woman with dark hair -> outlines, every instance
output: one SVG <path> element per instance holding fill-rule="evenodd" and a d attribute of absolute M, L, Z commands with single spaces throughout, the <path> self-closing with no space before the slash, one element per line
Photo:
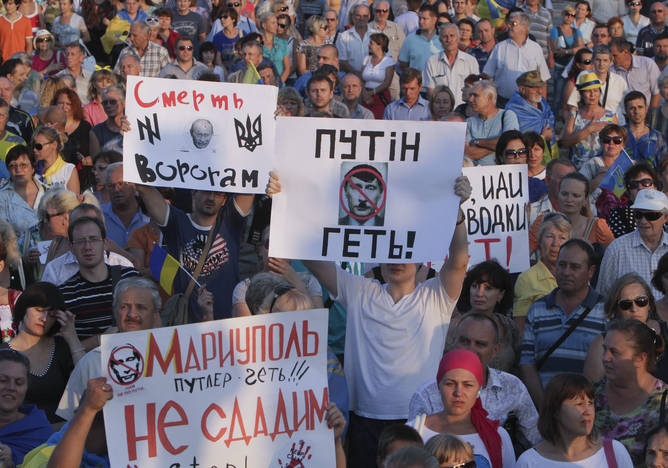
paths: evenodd
<path fill-rule="evenodd" d="M 214 43 L 207 41 L 202 43 L 199 47 L 200 61 L 209 68 L 210 71 L 215 74 L 220 78 L 220 82 L 226 82 L 226 72 L 224 68 L 220 66 L 215 63 L 218 53 L 217 49 Z"/>
<path fill-rule="evenodd" d="M 43 410 L 52 424 L 64 421 L 54 414 L 72 371 L 77 363 L 86 353 L 77 336 L 74 325 L 74 315 L 67 310 L 62 294 L 57 286 L 46 282 L 37 282 L 27 287 L 16 302 L 13 312 L 13 320 L 20 330 L 16 337 L 7 342 L 0 344 L 0 348 L 10 348 L 24 353 L 31 361 L 31 369 L 28 378 L 28 388 L 25 401 Z"/>
<path fill-rule="evenodd" d="M 575 20 L 572 26 L 579 30 L 582 36 L 584 45 L 587 49 L 591 49 L 593 45 L 591 37 L 593 29 L 596 24 L 591 18 L 592 14 L 592 10 L 588 1 L 582 0 L 575 3 L 576 11 Z"/>
<path fill-rule="evenodd" d="M 576 80 L 578 76 L 582 71 L 594 69 L 593 54 L 590 49 L 583 48 L 577 51 L 573 60 L 573 65 L 569 73 L 564 87 L 564 91 L 562 99 L 563 103 L 561 111 L 561 115 L 565 122 L 568 117 L 569 113 L 567 106 L 567 102 L 576 86 Z"/>
<path fill-rule="evenodd" d="M 237 28 L 238 14 L 234 8 L 225 7 L 220 10 L 219 17 L 222 26 L 222 30 L 213 36 L 211 40 L 216 47 L 219 54 L 216 59 L 216 62 L 228 71 L 234 60 L 234 44 L 243 36 L 243 31 Z"/>
<path fill-rule="evenodd" d="M 559 115 L 562 107 L 563 93 L 566 82 L 562 75 L 566 67 L 579 49 L 583 48 L 584 44 L 582 36 L 579 30 L 573 26 L 576 15 L 576 8 L 569 4 L 564 7 L 562 14 L 562 24 L 552 28 L 549 38 L 550 48 L 554 55 L 554 97 L 552 107 L 553 112 L 555 116 Z"/>
<path fill-rule="evenodd" d="M 620 17 L 613 17 L 607 22 L 608 30 L 609 28 L 611 38 L 621 37 L 625 39 L 624 32 L 624 23 Z"/>
<path fill-rule="evenodd" d="M 495 160 L 497 165 L 506 164 L 526 164 L 529 152 L 529 146 L 524 134 L 518 130 L 510 130 L 503 133 L 498 139 L 495 152 Z M 544 197 L 548 192 L 546 184 L 542 181 L 534 177 L 529 177 L 529 196 L 531 204 Z"/>
<path fill-rule="evenodd" d="M 91 187 L 91 189 L 100 206 L 110 202 L 110 195 L 109 191 L 106 187 L 105 174 L 106 168 L 111 164 L 119 162 L 122 162 L 122 154 L 112 150 L 107 151 L 102 151 L 93 156 L 93 163 L 92 172 L 95 179 L 96 187 Z"/>
<path fill-rule="evenodd" d="M 24 458 L 29 452 L 47 441 L 54 431 L 43 411 L 33 404 L 24 404 L 27 390 L 31 364 L 27 357 L 21 352 L 9 349 L 0 349 L 0 391 L 3 395 L 2 402 L 0 406 L 0 463 L 6 467 L 14 467 L 22 463 Z"/>
<path fill-rule="evenodd" d="M 626 206 L 613 208 L 610 212 L 608 222 L 611 230 L 616 238 L 632 232 L 636 230 L 636 221 L 630 208 L 635 201 L 636 196 L 639 191 L 645 189 L 651 189 L 660 190 L 661 186 L 659 176 L 654 168 L 645 162 L 641 161 L 636 163 L 628 168 L 624 175 L 624 184 L 626 188 L 625 195 L 622 196 L 622 201 L 626 200 Z"/>
<path fill-rule="evenodd" d="M 622 444 L 614 440 L 604 440 L 599 434 L 594 424 L 594 389 L 591 383 L 579 373 L 565 373 L 554 376 L 546 386 L 539 414 L 538 429 L 544 441 L 521 455 L 516 466 L 520 468 L 532 468 L 536 467 L 547 468 L 591 468 L 608 467 L 629 468 L 633 466 L 630 456 Z"/>
<path fill-rule="evenodd" d="M 0 188 L 0 216 L 10 222 L 16 234 L 19 235 L 38 222 L 37 210 L 41 197 L 45 194 L 46 187 L 39 179 L 35 177 L 36 163 L 33 152 L 23 145 L 18 145 L 8 150 L 5 161 L 11 178 Z"/>
<path fill-rule="evenodd" d="M 495 260 L 490 260 L 479 264 L 472 267 L 465 277 L 458 306 L 469 309 L 465 312 L 455 311 L 452 317 L 446 340 L 446 352 L 454 348 L 454 342 L 457 326 L 466 314 L 471 313 L 483 314 L 493 319 L 499 328 L 499 340 L 500 348 L 488 366 L 505 372 L 517 372 L 521 350 L 522 339 L 518 326 L 508 314 L 513 304 L 513 282 L 509 272 Z"/>
<path fill-rule="evenodd" d="M 596 412 L 595 424 L 603 438 L 613 438 L 623 444 L 631 456 L 634 466 L 641 466 L 644 458 L 643 447 L 646 433 L 658 425 L 660 413 L 662 394 L 667 389 L 666 384 L 652 375 L 657 358 L 663 354 L 665 347 L 663 339 L 644 323 L 634 319 L 626 319 L 612 322 L 608 325 L 603 343 L 604 351 L 602 360 L 606 379 L 594 382 L 594 404 Z"/>
<path fill-rule="evenodd" d="M 458 21 L 457 24 L 460 34 L 459 46 L 459 50 L 463 52 L 467 52 L 471 49 L 477 46 L 477 41 L 473 38 L 473 34 L 475 30 L 475 23 L 471 19 L 465 18 Z"/>
<path fill-rule="evenodd" d="M 648 17 L 641 15 L 642 4 L 641 0 L 626 0 L 626 3 L 629 13 L 621 17 L 623 24 L 624 34 L 625 38 L 633 44 L 635 44 L 640 30 L 650 25 L 650 20 Z"/>
<path fill-rule="evenodd" d="M 531 131 L 524 134 L 525 140 L 527 145 L 528 155 L 527 163 L 528 167 L 528 173 L 529 177 L 533 177 L 543 181 L 545 180 L 546 166 L 542 163 L 547 146 L 547 144 L 544 137 L 536 132 Z M 549 155 L 549 147 L 547 150 Z"/>
<path fill-rule="evenodd" d="M 494 468 L 515 467 L 515 457 L 511 440 L 506 430 L 501 427 L 498 421 L 489 420 L 478 395 L 483 381 L 483 368 L 480 360 L 472 351 L 456 349 L 445 354 L 440 362 L 437 377 L 438 386 L 444 407 L 443 411 L 429 416 L 421 414 L 414 420 L 407 423 L 419 432 L 425 443 L 439 434 L 447 433 L 457 435 L 473 448 L 474 456 L 478 466 L 490 466 Z"/>
<path fill-rule="evenodd" d="M 651 285 L 665 296 L 656 302 L 656 310 L 657 314 L 661 320 L 668 322 L 668 254 L 664 254 L 660 259 L 651 281 Z"/>
<path fill-rule="evenodd" d="M 158 44 L 166 48 L 169 54 L 170 58 L 175 59 L 175 42 L 178 37 L 180 37 L 180 34 L 172 29 L 171 25 L 174 13 L 168 8 L 161 8 L 153 13 L 158 17 L 159 24 L 159 28 L 156 40 Z"/>
<path fill-rule="evenodd" d="M 369 46 L 369 56 L 364 59 L 364 67 L 362 73 L 362 78 L 365 84 L 365 89 L 361 94 L 364 106 L 373 112 L 376 119 L 382 119 L 386 106 L 391 102 L 391 98 L 389 90 L 394 74 L 394 69 L 395 61 L 387 54 L 389 49 L 389 39 L 384 33 L 374 33 L 370 35 Z"/>

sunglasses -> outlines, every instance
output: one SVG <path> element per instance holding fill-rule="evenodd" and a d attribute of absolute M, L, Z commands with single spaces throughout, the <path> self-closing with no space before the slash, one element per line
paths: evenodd
<path fill-rule="evenodd" d="M 219 18 L 224 19 L 228 19 L 229 17 L 229 15 L 221 15 L 221 17 Z"/>
<path fill-rule="evenodd" d="M 649 12 L 651 13 L 649 14 L 657 14 L 662 13 L 665 11 L 663 10 L 653 10 Z"/>
<path fill-rule="evenodd" d="M 159 20 L 160 19 L 156 18 L 148 17 L 150 18 L 146 18 L 145 20 L 147 24 L 159 24 Z"/>
<path fill-rule="evenodd" d="M 191 51 L 195 48 L 192 46 L 178 46 L 178 50 L 182 51 L 186 50 Z"/>
<path fill-rule="evenodd" d="M 629 189 L 633 190 L 638 189 L 640 185 L 644 188 L 648 188 L 652 186 L 653 185 L 653 181 L 649 178 L 644 178 L 646 179 L 630 181 L 627 186 Z"/>
<path fill-rule="evenodd" d="M 33 144 L 33 148 L 39 151 L 40 151 L 47 145 L 54 142 L 50 142 L 42 144 L 40 143 L 35 143 Z"/>
<path fill-rule="evenodd" d="M 592 63 L 592 59 L 585 59 L 581 61 L 580 60 L 580 64 L 585 65 L 590 65 Z"/>
<path fill-rule="evenodd" d="M 606 137 L 601 137 L 601 142 L 605 144 L 610 144 L 611 142 L 617 145 L 622 144 L 623 140 L 622 138 L 617 136 L 616 137 L 604 136 Z"/>
<path fill-rule="evenodd" d="M 476 462 L 472 460 L 464 463 L 443 467 L 441 468 L 476 468 L 477 466 Z"/>
<path fill-rule="evenodd" d="M 617 304 L 620 310 L 626 311 L 631 309 L 633 302 L 639 307 L 645 307 L 649 304 L 649 300 L 648 296 L 639 296 L 633 299 L 628 299 L 620 300 Z"/>
<path fill-rule="evenodd" d="M 644 212 L 636 210 L 634 212 L 634 216 L 637 221 L 638 221 L 642 220 L 643 216 L 647 221 L 655 221 L 662 217 L 663 213 L 662 212 L 652 211 L 648 211 Z"/>
<path fill-rule="evenodd" d="M 563 214 L 558 212 L 548 212 L 550 213 L 546 213 L 543 217 L 542 222 L 544 222 L 552 218 L 558 218 L 563 219 L 569 223 L 570 225 L 571 221 L 570 218 Z"/>
<path fill-rule="evenodd" d="M 523 158 L 527 156 L 528 152 L 527 148 L 523 148 L 516 150 L 510 149 L 506 149 L 504 153 L 505 157 L 508 159 Z"/>
<path fill-rule="evenodd" d="M 287 24 L 277 23 L 278 27 L 281 28 L 286 28 L 287 26 Z"/>
<path fill-rule="evenodd" d="M 290 285 L 278 285 L 274 290 L 274 297 L 271 304 L 269 309 L 269 313 L 271 313 L 275 304 L 277 299 L 281 297 L 287 293 L 292 289 L 294 289 L 294 286 Z"/>
<path fill-rule="evenodd" d="M 571 17 L 575 17 L 575 14 L 567 12 L 564 12 L 564 16 L 566 17 L 570 16 Z"/>
<path fill-rule="evenodd" d="M 628 6 L 642 6 L 642 4 L 643 3 L 639 2 L 633 1 L 635 2 L 630 2 L 629 1 Z"/>
<path fill-rule="evenodd" d="M 51 37 L 48 37 L 44 38 L 39 38 L 35 41 L 39 44 L 40 43 L 52 42 L 52 38 Z"/>
<path fill-rule="evenodd" d="M 118 104 L 119 101 L 115 99 L 107 99 L 109 100 L 104 100 L 101 102 L 103 106 L 108 105 L 114 106 Z"/>
<path fill-rule="evenodd" d="M 226 6 L 229 7 L 240 7 L 241 3 L 240 2 L 236 2 L 234 3 L 227 3 Z"/>
<path fill-rule="evenodd" d="M 277 11 L 284 12 L 289 10 L 289 8 L 287 7 L 281 7 L 277 9 Z"/>
<path fill-rule="evenodd" d="M 48 221 L 53 218 L 56 217 L 61 216 L 68 213 L 66 212 L 61 212 L 53 214 L 49 214 L 47 211 L 44 216 L 45 220 Z"/>
<path fill-rule="evenodd" d="M 389 9 L 376 9 L 375 12 L 378 13 L 388 13 Z"/>

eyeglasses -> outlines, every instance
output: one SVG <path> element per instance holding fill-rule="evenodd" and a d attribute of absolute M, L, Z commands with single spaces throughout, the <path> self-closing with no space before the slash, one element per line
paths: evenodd
<path fill-rule="evenodd" d="M 40 143 L 34 143 L 32 147 L 38 151 L 40 151 L 47 145 L 53 143 L 53 141 L 42 144 Z"/>
<path fill-rule="evenodd" d="M 476 462 L 472 460 L 464 463 L 443 467 L 441 468 L 476 468 L 477 466 Z"/>
<path fill-rule="evenodd" d="M 242 4 L 239 2 L 236 2 L 232 3 L 227 3 L 226 7 L 238 7 Z"/>
<path fill-rule="evenodd" d="M 522 148 L 517 150 L 510 149 L 506 149 L 504 153 L 506 159 L 526 158 L 528 151 L 526 148 Z"/>
<path fill-rule="evenodd" d="M 67 212 L 63 212 L 52 214 L 46 212 L 44 216 L 44 218 L 46 221 L 50 221 L 52 218 L 64 215 L 65 214 L 67 214 Z"/>
<path fill-rule="evenodd" d="M 337 20 L 337 18 L 326 18 L 327 22 L 336 22 Z"/>
<path fill-rule="evenodd" d="M 663 213 L 662 212 L 652 211 L 648 211 L 642 212 L 644 211 L 635 210 L 634 212 L 634 216 L 637 221 L 638 221 L 642 220 L 643 216 L 647 221 L 655 221 L 662 217 Z"/>
<path fill-rule="evenodd" d="M 639 296 L 633 299 L 628 299 L 620 300 L 617 304 L 620 310 L 626 311 L 631 309 L 633 302 L 639 307 L 645 307 L 649 304 L 649 300 L 648 296 Z"/>
<path fill-rule="evenodd" d="M 29 163 L 24 163 L 11 163 L 7 165 L 7 168 L 10 170 L 14 171 L 18 169 L 19 168 L 23 169 L 27 169 L 27 168 L 32 165 Z"/>
<path fill-rule="evenodd" d="M 90 237 L 88 238 L 84 238 L 78 239 L 73 241 L 72 244 L 77 247 L 83 247 L 88 243 L 91 247 L 97 245 L 103 241 L 103 239 L 99 237 Z"/>
<path fill-rule="evenodd" d="M 610 144 L 611 142 L 617 145 L 622 144 L 623 140 L 621 137 L 615 136 L 617 137 L 603 136 L 605 137 L 601 137 L 601 142 L 604 144 Z"/>
<path fill-rule="evenodd" d="M 514 21 L 513 21 L 509 23 L 509 25 L 514 27 L 520 25 L 521 23 Z"/>
<path fill-rule="evenodd" d="M 277 9 L 277 11 L 284 12 L 289 10 L 289 8 L 287 7 L 281 7 Z"/>
<path fill-rule="evenodd" d="M 277 23 L 278 27 L 281 28 L 286 28 L 287 26 L 287 24 Z"/>
<path fill-rule="evenodd" d="M 648 188 L 652 186 L 653 186 L 653 182 L 651 178 L 643 178 L 645 179 L 631 181 L 628 183 L 627 188 L 633 190 L 638 189 L 640 185 L 644 188 Z"/>
<path fill-rule="evenodd" d="M 180 51 L 189 50 L 187 51 L 191 51 L 195 48 L 192 46 L 178 46 L 178 50 Z"/>
<path fill-rule="evenodd" d="M 389 9 L 375 9 L 375 12 L 379 14 L 382 13 L 388 13 Z"/>
<path fill-rule="evenodd" d="M 327 26 L 325 25 L 320 28 L 322 30 L 327 30 Z"/>
<path fill-rule="evenodd" d="M 145 20 L 147 24 L 159 24 L 159 18 L 153 17 L 148 17 L 150 18 L 146 18 Z"/>
<path fill-rule="evenodd" d="M 369 18 L 369 15 L 354 15 L 355 18 L 360 19 Z"/>
<path fill-rule="evenodd" d="M 585 65 L 590 65 L 592 63 L 592 59 L 584 59 L 580 61 L 580 64 Z"/>
<path fill-rule="evenodd" d="M 48 37 L 44 38 L 38 38 L 36 41 L 37 44 L 41 43 L 52 42 L 52 38 L 51 37 Z"/>
<path fill-rule="evenodd" d="M 652 10 L 651 9 L 650 14 L 656 14 L 663 13 L 666 11 L 664 10 Z"/>
<path fill-rule="evenodd" d="M 566 17 L 568 16 L 575 17 L 575 14 L 567 12 L 564 12 L 564 16 Z"/>
<path fill-rule="evenodd" d="M 119 101 L 115 99 L 107 99 L 109 100 L 104 100 L 101 102 L 103 106 L 108 105 L 114 106 L 118 104 Z"/>
<path fill-rule="evenodd" d="M 109 191 L 113 191 L 114 189 L 121 190 L 127 186 L 132 184 L 129 182 L 122 181 L 117 183 L 109 184 L 105 185 L 105 186 Z"/>
<path fill-rule="evenodd" d="M 634 2 L 630 2 L 629 1 L 628 6 L 642 6 L 642 3 L 640 2 L 635 1 Z"/>
<path fill-rule="evenodd" d="M 274 290 L 274 297 L 272 301 L 271 305 L 269 309 L 269 313 L 271 313 L 275 304 L 276 300 L 287 293 L 292 289 L 294 289 L 294 286 L 287 284 L 289 285 L 281 285 L 277 286 Z"/>

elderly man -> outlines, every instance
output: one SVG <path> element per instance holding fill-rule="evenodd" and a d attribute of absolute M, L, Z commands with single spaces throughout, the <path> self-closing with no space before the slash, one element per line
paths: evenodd
<path fill-rule="evenodd" d="M 60 286 L 68 310 L 75 315 L 75 330 L 85 348 L 89 351 L 99 345 L 99 335 L 105 332 L 112 324 L 112 309 L 113 287 L 121 278 L 139 275 L 135 268 L 111 267 L 105 263 L 105 254 L 108 244 L 104 223 L 98 218 L 82 216 L 69 224 L 68 233 L 72 251 L 77 260 L 79 267 L 79 271 Z"/>
<path fill-rule="evenodd" d="M 528 40 L 528 33 L 531 23 L 527 15 L 521 11 L 511 15 L 509 26 L 509 39 L 499 43 L 492 52 L 483 72 L 486 79 L 494 79 L 499 97 L 498 106 L 503 109 L 517 87 L 516 80 L 521 74 L 527 71 L 539 70 L 542 81 L 547 81 L 550 77 L 550 73 L 543 55 L 542 48 L 535 42 Z"/>
<path fill-rule="evenodd" d="M 654 61 L 662 74 L 668 64 L 668 34 L 661 33 L 655 36 L 654 41 L 653 47 L 654 53 Z"/>
<path fill-rule="evenodd" d="M 547 83 L 542 80 L 538 70 L 527 72 L 519 76 L 516 82 L 520 90 L 516 90 L 506 106 L 506 110 L 513 111 L 516 115 L 520 126 L 519 130 L 524 133 L 532 131 L 540 134 L 545 138 L 547 142 L 554 142 L 554 133 L 555 117 L 546 100 L 543 94 L 543 88 L 547 87 Z"/>
<path fill-rule="evenodd" d="M 328 7 L 323 14 L 323 16 L 327 22 L 327 37 L 324 39 L 331 41 L 332 44 L 336 44 L 339 36 L 339 32 L 338 27 L 339 22 L 338 15 L 336 11 Z"/>
<path fill-rule="evenodd" d="M 470 75 L 478 75 L 480 71 L 477 60 L 470 55 L 459 50 L 459 41 L 460 35 L 459 28 L 453 24 L 444 24 L 439 31 L 439 39 L 444 51 L 430 57 L 427 61 L 424 68 L 424 82 L 427 92 L 427 96 L 431 96 L 433 89 L 439 85 L 446 85 L 452 90 L 460 90 L 465 86 L 464 79 Z M 455 108 L 463 103 L 462 96 L 460 92 L 454 92 L 455 100 L 454 104 Z"/>
<path fill-rule="evenodd" d="M 633 54 L 633 45 L 620 36 L 611 40 L 610 45 L 614 66 L 612 72 L 620 76 L 626 81 L 629 91 L 639 91 L 644 93 L 651 109 L 660 106 L 661 97 L 658 85 L 659 69 L 655 62 L 650 58 Z"/>
<path fill-rule="evenodd" d="M 383 120 L 412 120 L 417 121 L 430 120 L 431 116 L 428 101 L 419 96 L 423 86 L 422 79 L 422 74 L 419 70 L 412 68 L 406 68 L 400 76 L 400 83 L 402 98 L 389 104 L 384 110 Z"/>
<path fill-rule="evenodd" d="M 85 56 L 85 49 L 80 43 L 74 42 L 66 46 L 65 54 L 66 62 L 66 68 L 55 75 L 60 76 L 68 74 L 72 75 L 75 79 L 76 83 L 76 91 L 83 105 L 87 104 L 89 100 L 87 96 L 89 87 L 89 83 L 92 75 L 90 71 L 85 70 L 82 66 Z"/>
<path fill-rule="evenodd" d="M 576 168 L 570 159 L 564 158 L 558 158 L 550 161 L 546 167 L 545 180 L 548 190 L 547 196 L 531 204 L 530 221 L 532 225 L 539 215 L 557 211 L 559 211 L 558 196 L 560 183 L 565 175 L 572 172 L 576 172 Z"/>
<path fill-rule="evenodd" d="M 402 28 L 406 37 L 413 33 L 419 29 L 419 18 L 418 11 L 422 4 L 422 0 L 405 0 L 404 3 L 407 7 L 407 11 L 402 14 L 395 17 L 395 23 L 401 28 Z M 393 10 L 397 15 L 397 9 L 395 6 L 396 0 L 394 0 L 392 6 Z"/>
<path fill-rule="evenodd" d="M 542 440 L 537 428 L 538 413 L 524 384 L 516 376 L 488 367 L 500 348 L 499 328 L 495 321 L 483 314 L 469 313 L 457 325 L 454 341 L 454 349 L 466 349 L 476 354 L 482 363 L 484 375 L 480 397 L 483 407 L 489 414 L 490 419 L 498 420 L 503 425 L 511 412 L 515 412 L 518 418 L 521 431 L 533 446 Z M 408 420 L 413 420 L 419 414 L 431 415 L 442 411 L 444 407 L 435 376 L 418 387 L 410 402 Z"/>
<path fill-rule="evenodd" d="M 496 89 L 492 81 L 484 80 L 476 83 L 470 93 L 470 103 L 476 115 L 467 119 L 467 125 L 465 149 L 465 155 L 475 161 L 480 165 L 495 165 L 495 151 L 498 138 L 505 130 L 519 130 L 519 125 L 516 114 L 510 110 L 501 110 L 496 107 L 497 97 Z"/>
<path fill-rule="evenodd" d="M 660 34 L 668 34 L 668 27 L 666 24 L 666 19 L 668 16 L 668 10 L 664 4 L 660 2 L 656 2 L 651 5 L 650 16 L 650 24 L 639 31 L 635 46 L 637 50 L 637 54 L 652 58 L 654 55 L 654 50 L 653 45 L 656 36 Z"/>
<path fill-rule="evenodd" d="M 30 115 L 23 111 L 14 107 L 10 106 L 9 117 L 6 126 L 9 131 L 22 138 L 26 142 L 30 141 L 35 128 L 33 120 Z M 0 98 L 4 99 L 7 103 L 10 103 L 13 95 L 13 84 L 8 78 L 0 77 Z"/>
<path fill-rule="evenodd" d="M 131 45 L 123 49 L 113 71 L 120 75 L 120 66 L 123 58 L 128 55 L 135 55 L 140 58 L 140 63 L 141 67 L 140 76 L 156 77 L 163 68 L 168 65 L 170 61 L 167 49 L 157 44 L 150 41 L 148 36 L 149 30 L 149 26 L 143 21 L 136 21 L 130 28 L 129 38 Z"/>
<path fill-rule="evenodd" d="M 668 149 L 664 137 L 657 131 L 646 124 L 646 118 L 648 110 L 647 101 L 643 93 L 636 91 L 632 91 L 626 95 L 624 101 L 627 118 L 627 123 L 623 126 L 628 130 L 628 134 L 625 150 L 629 156 L 637 161 L 644 161 L 654 168 L 658 167 L 662 154 Z"/>
<path fill-rule="evenodd" d="M 467 52 L 478 61 L 480 71 L 483 70 L 492 52 L 497 43 L 494 35 L 495 29 L 491 21 L 485 18 L 480 20 L 476 25 L 476 34 L 479 39 L 479 43 Z"/>
<path fill-rule="evenodd" d="M 120 73 L 123 85 L 127 85 L 127 76 L 141 76 L 142 67 L 141 64 L 141 59 L 135 54 L 127 54 L 117 62 L 120 64 Z"/>
<path fill-rule="evenodd" d="M 0 75 L 9 79 L 12 83 L 14 87 L 13 97 L 10 104 L 20 108 L 28 112 L 32 111 L 32 107 L 28 108 L 23 105 L 30 101 L 36 103 L 36 99 L 31 98 L 36 97 L 35 93 L 24 88 L 28 78 L 28 68 L 24 65 L 20 59 L 9 59 L 4 62 L 0 68 Z M 32 93 L 32 97 L 24 102 L 21 98 L 21 94 L 25 91 Z"/>
<path fill-rule="evenodd" d="M 193 56 L 199 57 L 199 45 L 204 42 L 207 30 L 207 21 L 200 13 L 190 10 L 191 3 L 190 0 L 176 0 L 176 4 L 177 8 L 171 23 L 171 28 L 182 36 L 189 37 L 193 43 L 194 49 Z M 241 21 L 236 25 L 239 29 Z"/>
<path fill-rule="evenodd" d="M 364 59 L 368 56 L 369 52 L 368 48 L 371 34 L 379 32 L 370 28 L 368 24 L 370 17 L 370 10 L 367 5 L 362 4 L 354 6 L 353 13 L 354 27 L 342 33 L 341 33 L 336 45 L 339 51 L 339 59 L 340 69 L 347 73 L 355 72 L 360 73 L 364 65 Z"/>
<path fill-rule="evenodd" d="M 536 406 L 540 408 L 544 387 L 555 374 L 567 372 L 582 373 L 587 352 L 593 338 L 605 331 L 606 318 L 604 311 L 605 297 L 588 285 L 595 271 L 595 253 L 590 243 L 581 239 L 571 239 L 562 245 L 558 255 L 555 278 L 558 286 L 549 294 L 535 301 L 530 307 L 526 317 L 520 364 L 520 378 L 527 388 Z"/>
<path fill-rule="evenodd" d="M 120 132 L 122 119 L 124 115 L 125 97 L 125 91 L 121 86 L 113 85 L 106 88 L 102 91 L 102 105 L 107 117 L 105 121 L 97 125 L 93 126 L 89 134 L 90 148 L 90 154 L 94 155 L 103 150 L 114 150 L 122 153 L 123 138 Z"/>
<path fill-rule="evenodd" d="M 228 75 L 228 82 L 233 83 L 242 83 L 250 63 L 252 63 L 256 69 L 262 61 L 263 57 L 263 46 L 256 41 L 250 41 L 243 45 L 242 50 L 242 59 L 244 68 Z"/>
<path fill-rule="evenodd" d="M 110 203 L 102 205 L 107 233 L 108 238 L 117 244 L 124 247 L 126 244 L 131 231 L 144 225 L 150 222 L 150 218 L 141 211 L 135 195 L 136 191 L 135 184 L 123 181 L 123 163 L 113 163 L 108 166 L 105 175 L 105 182 L 110 198 Z"/>
<path fill-rule="evenodd" d="M 119 333 L 153 329 L 155 323 L 159 323 L 159 314 L 162 303 L 157 285 L 151 280 L 141 277 L 133 277 L 118 281 L 113 295 L 113 313 L 115 317 Z M 85 389 L 89 380 L 102 375 L 101 348 L 98 346 L 83 357 L 70 375 L 67 385 L 55 414 L 67 420 L 71 420 L 80 404 Z"/>
<path fill-rule="evenodd" d="M 359 100 L 363 87 L 363 83 L 357 74 L 346 74 L 341 81 L 340 87 L 342 90 L 343 98 L 342 103 L 349 109 L 350 118 L 355 119 L 365 119 L 374 120 L 375 118 L 373 114 L 370 110 L 363 107 L 359 104 Z"/>
<path fill-rule="evenodd" d="M 438 17 L 438 10 L 433 5 L 425 4 L 420 7 L 419 14 L 419 21 L 420 29 L 407 36 L 402 46 L 397 64 L 397 71 L 401 72 L 409 67 L 414 69 L 423 70 L 428 59 L 435 54 L 443 50 L 436 29 L 436 25 Z"/>
<path fill-rule="evenodd" d="M 169 75 L 173 75 L 180 79 L 196 80 L 201 74 L 209 71 L 208 67 L 194 58 L 193 55 L 194 46 L 192 40 L 186 36 L 181 36 L 175 40 L 175 47 L 176 59 L 161 69 L 157 76 L 163 78 Z"/>
<path fill-rule="evenodd" d="M 652 277 L 662 256 L 668 252 L 668 236 L 663 230 L 663 226 L 668 220 L 668 199 L 664 193 L 653 189 L 639 190 L 632 208 L 636 222 L 636 230 L 614 240 L 606 250 L 602 263 L 598 283 L 598 288 L 601 294 L 608 295 L 615 280 L 625 274 L 633 272 L 639 274 L 650 286 L 655 299 L 661 299 L 664 295 L 651 284 Z"/>

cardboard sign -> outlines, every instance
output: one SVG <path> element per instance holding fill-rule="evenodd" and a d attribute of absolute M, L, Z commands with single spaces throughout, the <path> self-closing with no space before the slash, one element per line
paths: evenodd
<path fill-rule="evenodd" d="M 334 437 L 325 420 L 325 407 L 329 400 L 327 384 L 327 309 L 287 312 L 127 333 L 105 335 L 102 339 L 102 367 L 115 395 L 104 407 L 105 424 L 111 467 L 162 468 L 196 466 L 203 468 L 297 467 L 314 468 L 335 466 Z"/>
<path fill-rule="evenodd" d="M 126 112 L 132 129 L 124 137 L 124 180 L 149 185 L 241 193 L 264 193 L 268 173 L 272 166 L 276 125 L 274 117 L 278 92 L 277 87 L 183 80 L 177 80 L 130 76 L 127 85 Z"/>
<path fill-rule="evenodd" d="M 465 124 L 461 123 L 304 118 L 278 117 L 275 171 L 280 178 L 282 192 L 274 196 L 272 207 L 272 227 L 270 235 L 270 255 L 275 257 L 320 260 L 408 263 L 444 258 L 447 253 L 456 222 L 459 199 L 454 193 L 455 180 L 460 175 L 464 148 Z"/>

